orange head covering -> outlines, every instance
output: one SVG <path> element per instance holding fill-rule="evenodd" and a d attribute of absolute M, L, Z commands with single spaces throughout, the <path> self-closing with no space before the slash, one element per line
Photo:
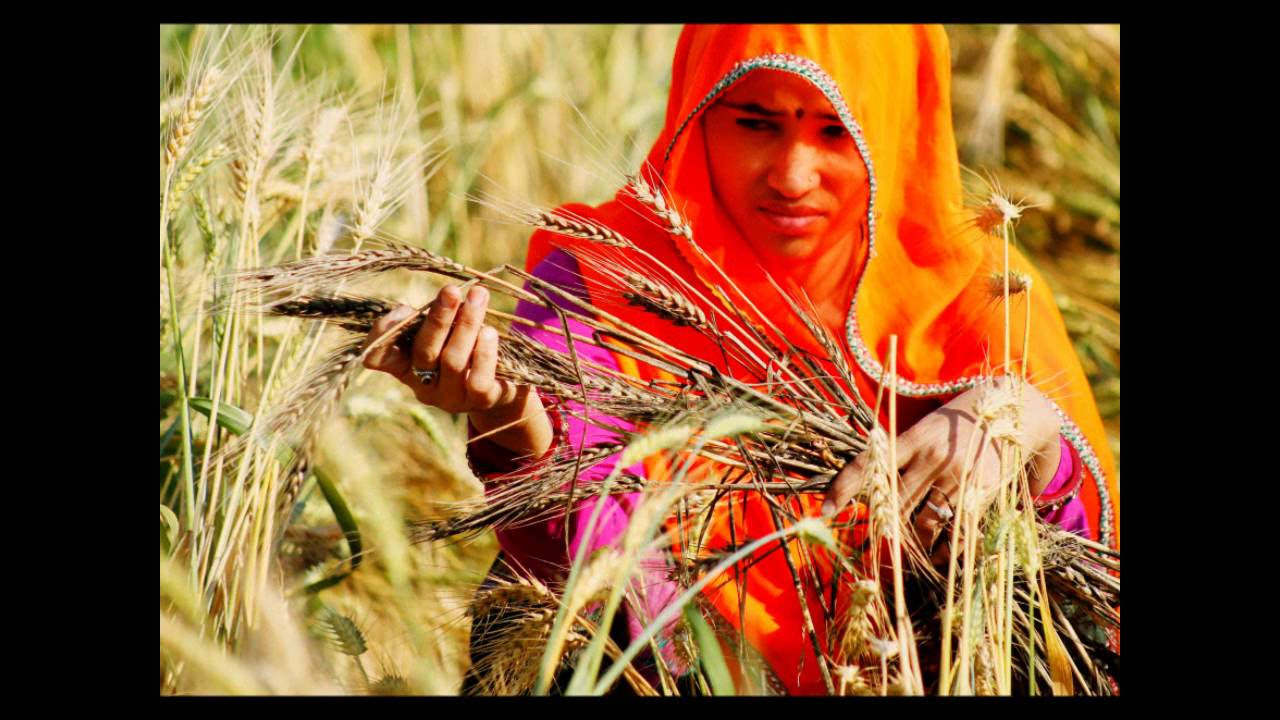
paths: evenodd
<path fill-rule="evenodd" d="M 852 137 L 867 169 L 866 216 L 859 234 L 839 240 L 838 261 L 823 268 L 849 278 L 837 302 L 849 309 L 842 327 L 829 327 L 855 361 L 859 391 L 872 403 L 891 335 L 898 335 L 899 404 L 909 408 L 902 429 L 949 398 L 971 387 L 1004 357 L 1004 312 L 989 290 L 988 277 L 1003 269 L 1003 245 L 975 228 L 964 208 L 950 104 L 950 54 L 944 29 L 934 26 L 748 26 L 686 27 L 677 46 L 664 129 L 650 152 L 644 176 L 666 190 L 706 257 L 695 251 L 686 237 L 664 231 L 624 193 L 597 209 L 573 204 L 564 209 L 614 228 L 688 281 L 716 284 L 718 275 L 708 258 L 726 271 L 760 310 L 799 346 L 809 335 L 765 277 L 761 263 L 716 200 L 711 185 L 701 114 L 737 81 L 758 69 L 788 72 L 808 80 L 824 94 Z M 1031 289 L 1012 301 L 1011 357 L 1025 363 L 1029 378 L 1059 407 L 1063 433 L 1084 460 L 1088 475 L 1081 493 L 1094 537 L 1119 547 L 1118 482 L 1096 405 L 1048 286 L 1017 249 L 1009 252 L 1010 269 L 1031 276 Z M 822 691 L 813 655 L 799 628 L 800 610 L 788 570 L 776 554 L 748 570 L 744 598 L 731 583 L 707 594 L 728 621 L 740 626 L 793 692 Z M 616 315 L 709 361 L 721 357 L 720 351 L 698 332 L 669 324 L 639 309 L 610 307 Z M 712 526 L 711 535 L 727 534 L 728 525 L 763 534 L 773 529 L 762 505 L 744 494 L 739 517 Z M 540 230 L 532 237 L 526 266 L 532 270 L 552 248 L 586 249 L 580 242 Z M 606 279 L 588 263 L 581 264 L 593 301 L 608 302 Z M 648 380 L 659 373 L 620 357 L 623 369 Z M 1029 344 L 1023 346 L 1025 302 L 1031 302 Z M 784 268 L 768 268 L 779 282 L 795 281 Z M 742 368 L 721 368 L 741 377 Z"/>

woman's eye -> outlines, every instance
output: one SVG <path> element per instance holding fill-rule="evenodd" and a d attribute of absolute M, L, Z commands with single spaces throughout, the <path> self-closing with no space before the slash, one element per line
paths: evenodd
<path fill-rule="evenodd" d="M 777 125 L 771 121 L 755 118 L 737 118 L 736 123 L 740 126 L 755 131 L 765 131 L 777 129 Z"/>
<path fill-rule="evenodd" d="M 825 136 L 832 139 L 839 139 L 847 136 L 847 132 L 843 125 L 829 125 L 824 127 L 822 131 Z"/>

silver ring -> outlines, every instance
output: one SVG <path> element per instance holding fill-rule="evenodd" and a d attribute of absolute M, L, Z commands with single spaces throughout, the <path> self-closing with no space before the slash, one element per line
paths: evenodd
<path fill-rule="evenodd" d="M 953 517 L 953 513 L 951 509 L 948 505 L 944 505 L 940 506 L 935 504 L 931 501 L 926 501 L 926 506 L 936 514 L 940 520 L 945 521 Z"/>
<path fill-rule="evenodd" d="M 429 385 L 433 383 L 439 375 L 439 370 L 422 370 L 415 368 L 413 370 L 414 375 L 419 379 L 422 384 Z"/>

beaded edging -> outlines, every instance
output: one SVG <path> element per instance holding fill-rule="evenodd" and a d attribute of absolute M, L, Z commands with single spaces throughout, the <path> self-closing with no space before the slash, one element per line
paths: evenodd
<path fill-rule="evenodd" d="M 752 71 L 760 69 L 780 70 L 804 77 L 819 89 L 831 104 L 853 139 L 868 172 L 869 197 L 867 215 L 869 249 L 857 282 L 846 320 L 846 345 L 861 369 L 877 383 L 883 382 L 884 370 L 860 337 L 856 315 L 857 300 L 868 265 L 875 254 L 875 204 L 877 185 L 872 159 L 860 125 L 855 121 L 836 83 L 816 62 L 804 57 L 785 53 L 773 53 L 746 59 L 735 64 L 712 88 L 679 125 L 664 154 L 663 161 L 665 166 L 676 143 L 690 123 L 732 85 Z M 1112 546 L 1114 522 L 1109 490 L 1099 461 L 1090 443 L 1078 427 L 1056 404 L 1051 402 L 1061 421 L 1060 433 L 1073 445 L 1092 476 L 1101 502 L 1099 535 L 1103 544 Z M 956 394 L 971 389 L 991 376 L 975 375 L 935 384 L 919 383 L 897 378 L 897 394 L 910 397 Z"/>
<path fill-rule="evenodd" d="M 1090 472 L 1098 492 L 1101 508 L 1100 517 L 1099 538 L 1104 545 L 1113 546 L 1114 532 L 1114 507 L 1111 502 L 1109 489 L 1096 454 L 1085 435 L 1057 404 L 1051 401 L 1050 402 L 1062 422 L 1058 432 L 1071 443 Z"/>

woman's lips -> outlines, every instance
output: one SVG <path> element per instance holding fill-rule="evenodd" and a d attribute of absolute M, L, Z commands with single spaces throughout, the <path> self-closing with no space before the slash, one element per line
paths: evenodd
<path fill-rule="evenodd" d="M 803 236 L 813 234 L 826 217 L 821 212 L 807 209 L 782 209 L 774 210 L 760 206 L 757 210 L 771 228 L 781 234 L 791 236 Z"/>

